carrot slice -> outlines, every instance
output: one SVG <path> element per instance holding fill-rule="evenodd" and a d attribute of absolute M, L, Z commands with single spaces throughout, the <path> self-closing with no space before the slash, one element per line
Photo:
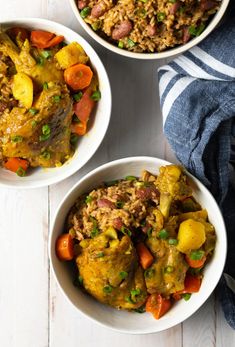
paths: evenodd
<path fill-rule="evenodd" d="M 37 30 L 31 32 L 31 38 L 30 36 L 31 41 L 35 47 L 43 49 L 49 47 L 47 46 L 51 39 L 54 38 L 55 34 L 45 31 Z"/>
<path fill-rule="evenodd" d="M 140 263 L 143 269 L 148 269 L 146 268 L 150 267 L 154 260 L 153 256 L 152 255 L 148 249 L 144 244 L 145 243 L 138 243 L 136 247 L 137 253 L 138 254 Z"/>
<path fill-rule="evenodd" d="M 72 260 L 74 255 L 74 247 L 73 240 L 70 234 L 69 233 L 59 236 L 56 242 L 56 251 L 57 257 L 61 260 Z"/>
<path fill-rule="evenodd" d="M 87 123 L 85 122 L 81 122 L 79 123 L 72 123 L 71 126 L 71 132 L 81 136 L 86 134 L 87 127 Z"/>
<path fill-rule="evenodd" d="M 185 258 L 186 261 L 191 268 L 199 268 L 203 266 L 207 258 L 205 257 L 207 256 L 203 256 L 202 259 L 198 260 L 194 260 L 189 257 L 191 256 L 186 255 Z"/>
<path fill-rule="evenodd" d="M 6 162 L 3 165 L 6 169 L 16 173 L 19 169 L 23 169 L 25 171 L 27 170 L 29 166 L 29 162 L 27 160 L 16 157 L 11 157 L 13 158 L 8 158 Z"/>
<path fill-rule="evenodd" d="M 91 82 L 93 74 L 93 73 L 90 67 L 86 65 L 82 64 L 77 64 L 65 69 L 64 74 L 64 78 L 66 83 L 74 90 L 81 90 L 89 86 Z"/>
<path fill-rule="evenodd" d="M 64 40 L 64 36 L 59 35 L 54 37 L 53 37 L 48 43 L 46 47 L 44 48 L 47 48 L 54 47 L 54 46 L 59 44 L 60 43 Z"/>
<path fill-rule="evenodd" d="M 199 292 L 201 284 L 201 278 L 199 277 L 193 276 L 189 274 L 187 274 L 185 278 L 184 285 L 184 289 L 180 291 L 178 291 L 174 294 L 179 294 L 194 293 Z"/>
<path fill-rule="evenodd" d="M 149 296 L 146 303 L 146 312 L 148 312 L 152 313 L 155 319 L 159 319 L 160 318 L 169 310 L 172 305 L 171 301 L 169 299 L 163 298 L 160 294 L 154 293 Z"/>
<path fill-rule="evenodd" d="M 93 109 L 95 105 L 95 102 L 92 98 L 91 100 L 92 91 L 89 87 L 83 94 L 83 95 L 79 102 L 75 103 L 74 104 L 73 109 L 76 115 L 82 123 L 83 122 L 87 122 Z"/>

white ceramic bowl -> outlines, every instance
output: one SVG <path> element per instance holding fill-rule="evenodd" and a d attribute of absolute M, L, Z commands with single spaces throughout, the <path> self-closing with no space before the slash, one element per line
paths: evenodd
<path fill-rule="evenodd" d="M 83 47 L 90 59 L 92 67 L 97 73 L 99 81 L 99 87 L 102 95 L 101 99 L 98 103 L 93 119 L 91 128 L 87 134 L 80 139 L 76 150 L 74 156 L 61 167 L 57 168 L 44 169 L 38 168 L 33 170 L 31 174 L 25 177 L 19 177 L 15 174 L 0 167 L 0 186 L 3 186 L 19 188 L 33 188 L 45 186 L 56 183 L 70 176 L 83 167 L 94 154 L 103 140 L 109 124 L 111 112 L 111 91 L 108 77 L 105 69 L 100 59 L 93 48 L 78 34 L 66 27 L 58 23 L 38 18 L 23 18 L 18 20 L 7 21 L 0 24 L 0 29 L 3 29 L 15 26 L 23 26 L 30 29 L 39 29 L 52 32 L 64 36 L 67 42 L 77 41 Z"/>
<path fill-rule="evenodd" d="M 194 190 L 194 195 L 203 207 L 207 209 L 210 222 L 215 226 L 217 239 L 214 255 L 205 270 L 201 288 L 199 293 L 193 294 L 189 302 L 182 300 L 174 304 L 170 311 L 159 320 L 155 320 L 149 313 L 139 314 L 115 309 L 99 303 L 90 296 L 84 293 L 73 285 L 73 277 L 66 262 L 62 262 L 57 259 L 55 252 L 55 243 L 57 238 L 64 230 L 64 225 L 67 214 L 77 198 L 82 194 L 89 191 L 98 186 L 105 181 L 110 181 L 130 175 L 140 176 L 142 170 L 146 169 L 156 174 L 160 166 L 170 164 L 162 159 L 147 157 L 132 157 L 118 160 L 108 163 L 94 170 L 81 179 L 68 193 L 64 198 L 59 207 L 55 215 L 50 235 L 49 250 L 51 265 L 58 284 L 64 294 L 77 310 L 102 325 L 120 332 L 135 334 L 145 334 L 158 332 L 169 328 L 175 326 L 189 317 L 203 304 L 213 291 L 219 280 L 222 273 L 225 261 L 227 246 L 225 225 L 219 207 L 210 193 L 197 179 L 189 175 L 189 178 Z"/>
<path fill-rule="evenodd" d="M 175 55 L 181 54 L 186 51 L 193 47 L 203 40 L 214 30 L 221 20 L 228 6 L 230 0 L 222 0 L 220 8 L 201 35 L 191 40 L 187 43 L 178 47 L 169 49 L 165 51 L 158 53 L 137 53 L 118 48 L 118 47 L 110 43 L 97 34 L 81 17 L 77 5 L 77 0 L 69 0 L 73 11 L 77 19 L 86 32 L 96 41 L 111 51 L 130 58 L 149 60 L 154 59 L 160 59 L 173 57 Z"/>

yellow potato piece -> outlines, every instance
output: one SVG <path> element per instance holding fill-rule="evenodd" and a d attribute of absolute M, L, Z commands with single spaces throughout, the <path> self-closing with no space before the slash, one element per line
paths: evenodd
<path fill-rule="evenodd" d="M 24 73 L 22 72 L 18 72 L 15 76 L 14 74 L 12 90 L 14 98 L 19 101 L 22 105 L 23 106 L 28 109 L 32 106 L 33 100 L 33 83 L 30 77 Z"/>
<path fill-rule="evenodd" d="M 192 219 L 187 219 L 181 223 L 179 227 L 178 238 L 178 243 L 177 248 L 180 252 L 184 253 L 188 253 L 190 250 L 199 248 L 202 246 L 206 239 L 205 226 L 200 222 L 196 221 Z"/>
<path fill-rule="evenodd" d="M 57 60 L 59 64 L 62 69 L 66 69 L 67 68 L 78 63 L 82 63 L 84 64 L 88 61 L 88 57 L 82 47 L 76 42 L 72 42 L 58 51 L 55 55 L 55 57 Z"/>
<path fill-rule="evenodd" d="M 193 212 L 189 212 L 183 213 L 179 215 L 179 221 L 183 221 L 189 219 L 199 220 L 201 219 L 205 221 L 207 220 L 208 216 L 207 210 L 206 209 L 202 209 L 204 210 L 201 210 Z"/>

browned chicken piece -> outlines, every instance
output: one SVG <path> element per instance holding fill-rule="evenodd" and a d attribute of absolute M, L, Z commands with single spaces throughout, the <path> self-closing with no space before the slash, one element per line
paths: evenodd
<path fill-rule="evenodd" d="M 79 273 L 83 280 L 83 285 L 87 292 L 101 302 L 120 309 L 134 309 L 143 305 L 146 300 L 147 295 L 142 268 L 138 264 L 136 252 L 129 237 L 124 235 L 121 240 L 117 239 L 110 239 L 108 235 L 104 233 L 92 239 L 88 239 L 81 241 L 80 245 L 83 247 L 80 255 L 77 257 L 76 262 L 78 267 Z"/>
<path fill-rule="evenodd" d="M 153 264 L 145 273 L 145 278 L 147 289 L 149 293 L 159 293 L 164 295 L 168 295 L 180 290 L 184 289 L 184 282 L 188 266 L 184 259 L 184 256 L 178 251 L 174 245 L 169 245 L 167 241 L 156 238 L 148 238 L 147 244 L 155 258 L 155 262 Z"/>

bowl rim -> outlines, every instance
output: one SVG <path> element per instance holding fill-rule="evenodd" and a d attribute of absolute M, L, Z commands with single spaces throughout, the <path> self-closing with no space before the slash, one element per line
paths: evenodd
<path fill-rule="evenodd" d="M 24 181 L 24 180 L 11 183 L 12 182 L 2 182 L 0 179 L 0 187 L 4 187 L 12 189 L 29 189 L 45 187 L 58 183 L 68 178 L 83 168 L 87 163 L 94 155 L 100 146 L 103 141 L 108 129 L 110 123 L 112 107 L 112 97 L 111 86 L 108 74 L 106 69 L 101 59 L 96 51 L 88 41 L 75 31 L 64 25 L 51 20 L 35 17 L 22 17 L 18 18 L 8 18 L 3 20 L 0 24 L 0 28 L 9 27 L 7 26 L 22 24 L 33 28 L 34 24 L 46 26 L 52 26 L 55 28 L 54 32 L 58 33 L 61 29 L 61 33 L 76 35 L 78 41 L 83 47 L 83 44 L 87 45 L 94 55 L 93 64 L 94 68 L 98 67 L 96 66 L 97 62 L 99 64 L 102 76 L 102 80 L 105 81 L 107 98 L 106 105 L 107 103 L 107 114 L 106 121 L 103 127 L 103 133 L 96 145 L 92 150 L 90 156 L 86 157 L 82 165 L 77 168 L 77 166 L 68 168 L 63 174 L 56 174 L 52 177 L 44 180 L 32 181 Z M 52 169 L 60 170 L 60 167 Z M 97 73 L 100 78 L 98 71 L 97 69 Z"/>
<path fill-rule="evenodd" d="M 139 162 L 146 161 L 150 161 L 155 164 L 157 160 L 161 162 L 160 166 L 161 165 L 168 165 L 172 163 L 160 158 L 148 156 L 133 156 L 114 160 L 106 163 L 94 169 L 89 172 L 84 176 L 75 184 L 71 188 L 66 194 L 58 206 L 54 214 L 50 228 L 48 247 L 48 253 L 50 261 L 52 271 L 55 280 L 63 295 L 70 304 L 81 314 L 101 326 L 112 330 L 119 333 L 138 335 L 143 335 L 155 333 L 159 332 L 164 331 L 177 325 L 183 322 L 194 314 L 202 307 L 209 297 L 214 291 L 222 275 L 225 264 L 227 252 L 227 239 L 226 228 L 223 216 L 221 211 L 215 199 L 209 190 L 196 177 L 191 174 L 184 168 L 187 175 L 195 181 L 197 185 L 204 189 L 206 193 L 207 193 L 211 200 L 213 200 L 218 208 L 218 213 L 220 217 L 223 227 L 221 234 L 223 238 L 224 245 L 223 250 L 220 261 L 220 267 L 216 273 L 216 279 L 212 287 L 212 290 L 206 294 L 202 302 L 193 312 L 189 312 L 178 321 L 173 320 L 173 322 L 166 328 L 162 327 L 162 328 L 150 331 L 146 331 L 126 330 L 117 328 L 106 324 L 90 315 L 86 313 L 76 305 L 69 297 L 66 293 L 60 281 L 57 276 L 54 266 L 53 257 L 53 253 L 56 245 L 52 243 L 53 235 L 55 231 L 55 227 L 58 216 L 60 212 L 63 208 L 63 206 L 77 188 L 84 182 L 91 177 L 96 175 L 96 173 L 105 169 L 121 164 L 126 164 L 135 161 Z"/>
<path fill-rule="evenodd" d="M 221 4 L 219 9 L 204 31 L 197 37 L 192 39 L 188 43 L 179 46 L 175 48 L 172 48 L 162 52 L 148 53 L 139 53 L 133 52 L 119 48 L 113 44 L 110 43 L 104 39 L 95 32 L 91 28 L 81 17 L 76 4 L 76 0 L 69 0 L 72 10 L 74 14 L 78 21 L 86 32 L 96 41 L 106 48 L 113 52 L 126 57 L 135 59 L 150 60 L 157 60 L 161 59 L 170 58 L 176 55 L 181 54 L 190 49 L 199 43 L 207 37 L 216 27 L 219 23 L 228 7 L 230 0 L 222 0 Z"/>

